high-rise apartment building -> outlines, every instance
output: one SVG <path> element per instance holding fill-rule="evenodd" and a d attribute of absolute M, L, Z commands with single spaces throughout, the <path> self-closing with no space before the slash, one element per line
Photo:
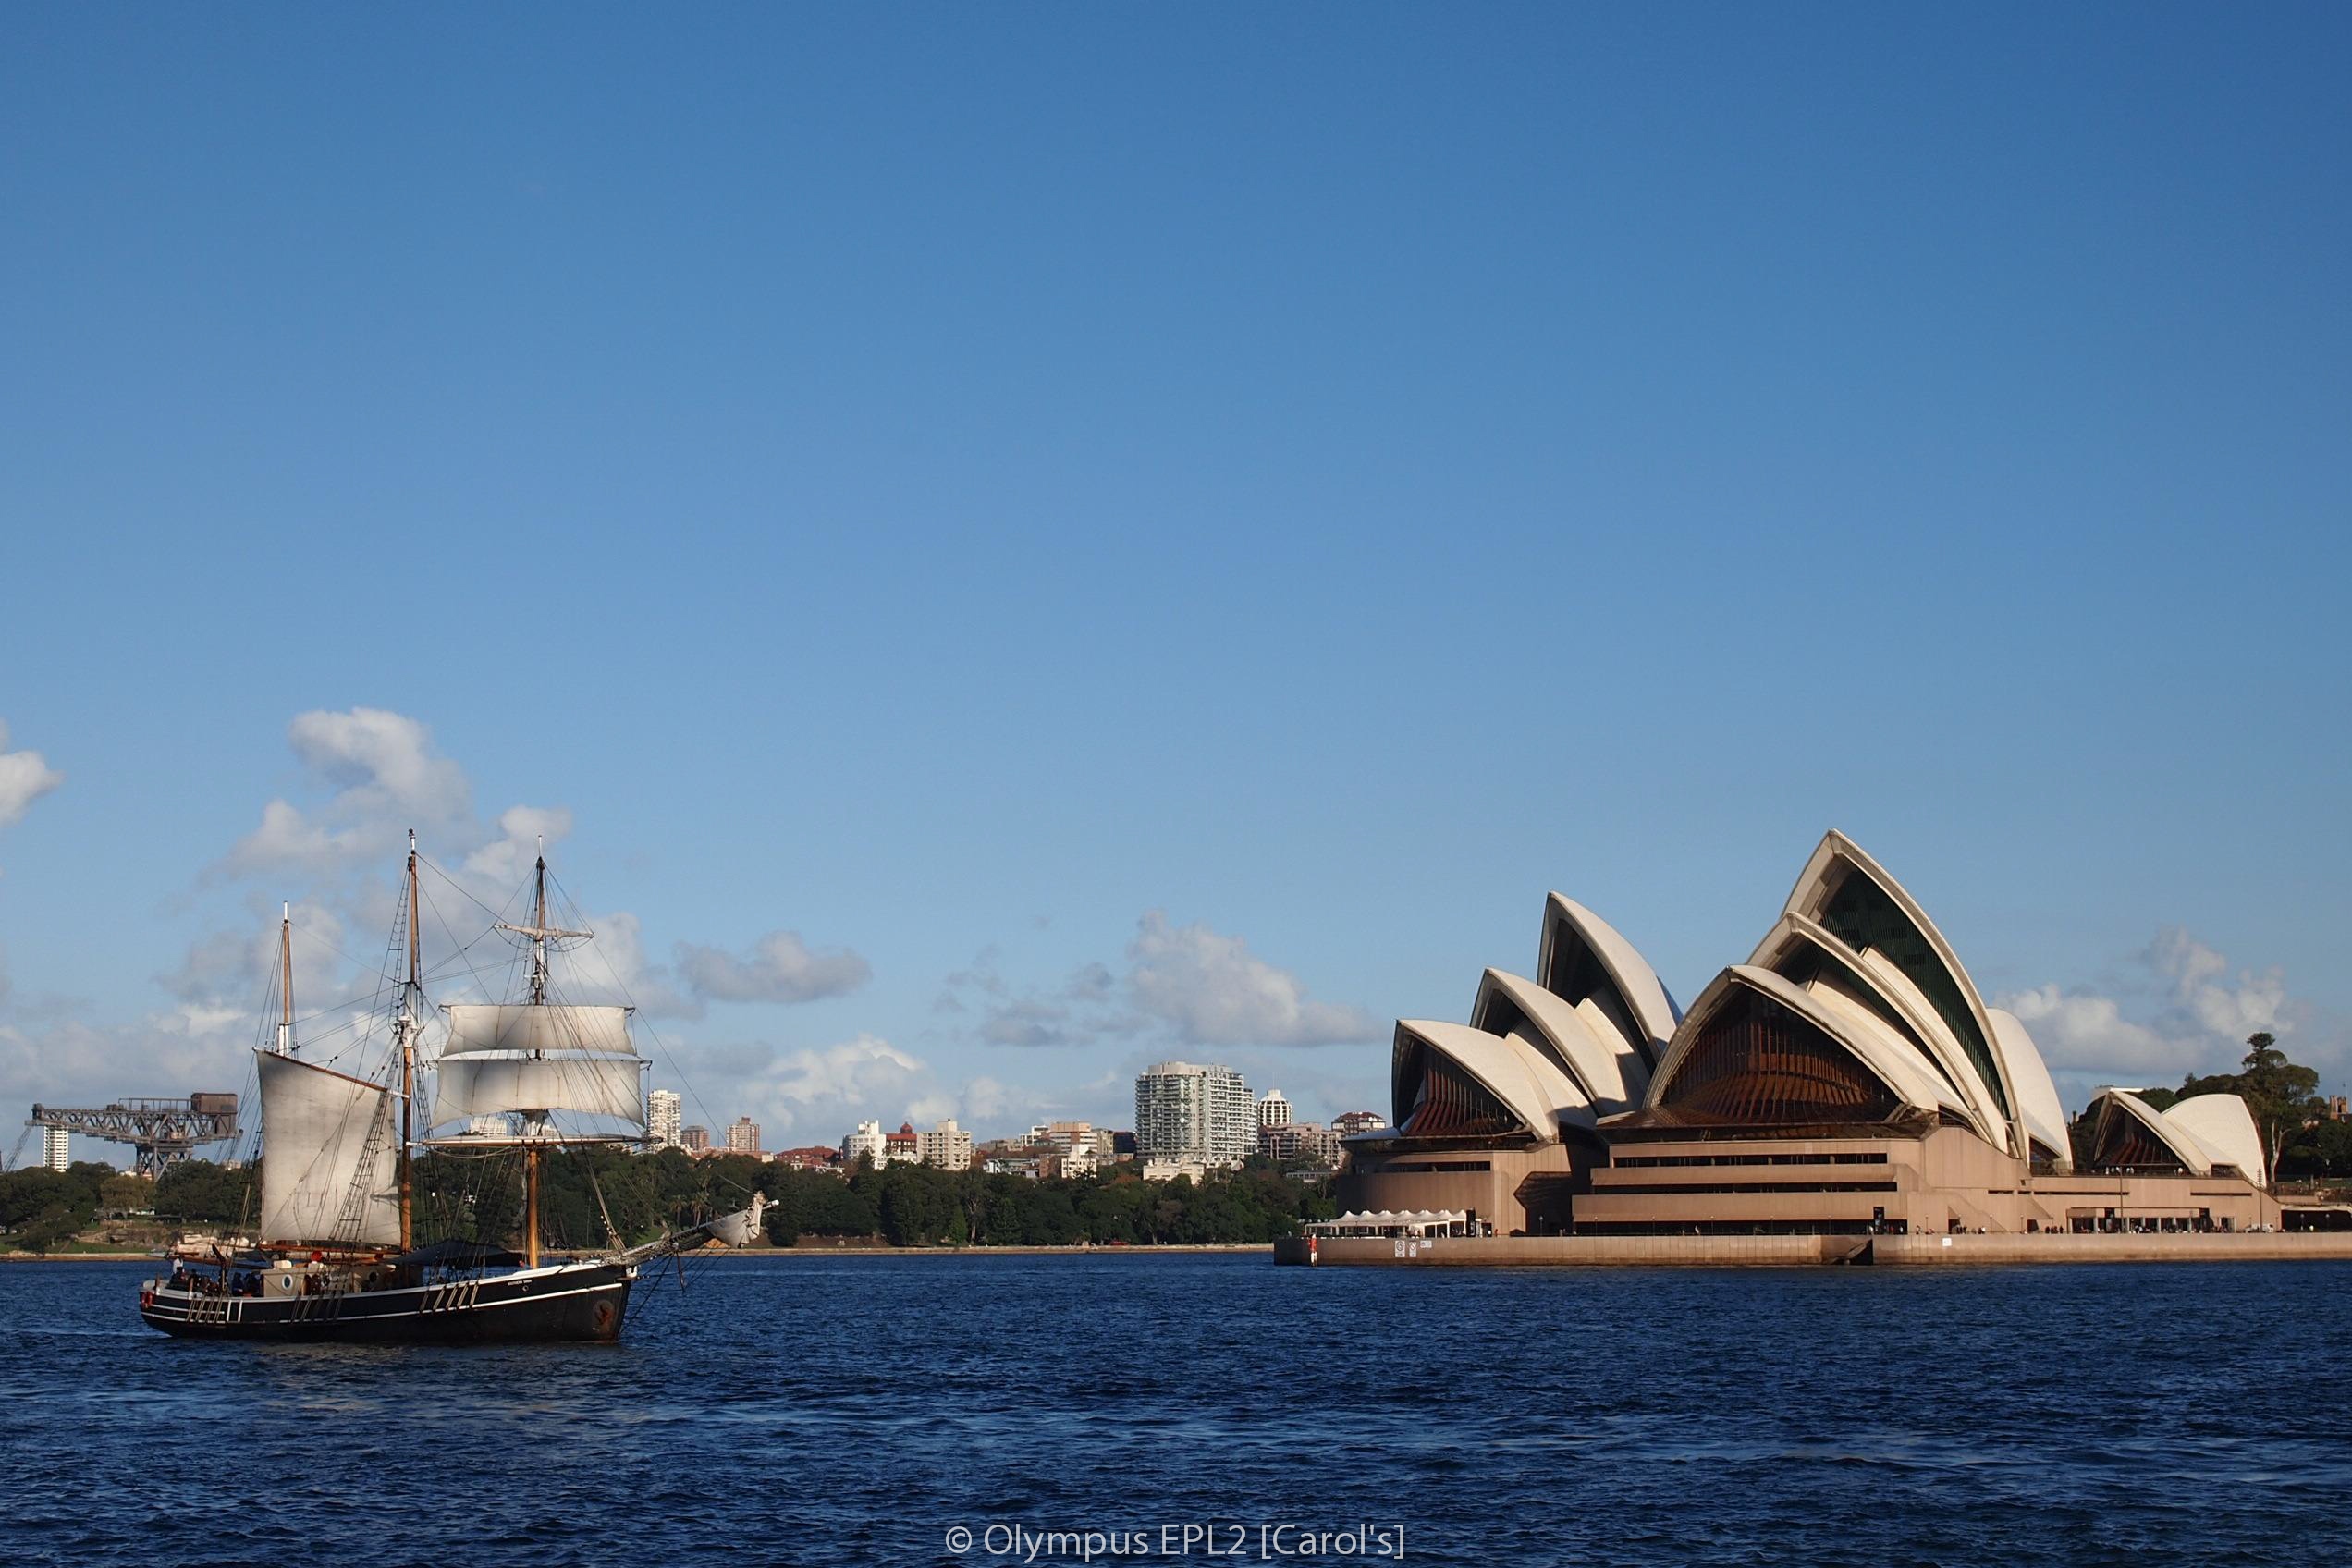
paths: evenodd
<path fill-rule="evenodd" d="M 67 1171 L 69 1166 L 69 1133 L 67 1129 L 56 1127 L 43 1128 L 43 1164 L 51 1170 L 61 1173 Z"/>
<path fill-rule="evenodd" d="M 707 1128 L 697 1124 L 683 1128 L 681 1133 L 681 1145 L 688 1153 L 698 1153 L 707 1151 L 711 1146 L 710 1135 Z"/>
<path fill-rule="evenodd" d="M 918 1158 L 923 1165 L 943 1170 L 964 1170 L 971 1167 L 974 1143 L 970 1133 L 960 1129 L 953 1119 L 940 1121 L 932 1130 L 917 1134 Z"/>
<path fill-rule="evenodd" d="M 655 1149 L 683 1146 L 681 1133 L 681 1096 L 675 1091 L 655 1088 L 648 1096 L 648 1133 L 650 1145 Z"/>
<path fill-rule="evenodd" d="M 1257 1103 L 1256 1124 L 1260 1130 L 1290 1125 L 1292 1120 L 1292 1111 L 1290 1103 L 1279 1089 L 1270 1089 Z"/>
<path fill-rule="evenodd" d="M 1170 1061 L 1148 1067 L 1136 1080 L 1136 1137 L 1139 1157 L 1145 1160 L 1195 1161 L 1208 1167 L 1237 1167 L 1255 1147 L 1256 1137 L 1256 1106 L 1242 1074 L 1226 1067 Z"/>
<path fill-rule="evenodd" d="M 844 1166 L 853 1166 L 862 1156 L 878 1169 L 886 1162 L 887 1138 L 879 1120 L 862 1121 L 841 1143 L 841 1156 Z"/>
<path fill-rule="evenodd" d="M 761 1128 L 747 1116 L 741 1116 L 728 1127 L 726 1136 L 726 1147 L 729 1153 L 756 1154 L 760 1152 Z"/>

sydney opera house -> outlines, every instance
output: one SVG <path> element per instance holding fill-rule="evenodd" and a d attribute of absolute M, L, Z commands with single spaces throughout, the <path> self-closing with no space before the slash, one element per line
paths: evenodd
<path fill-rule="evenodd" d="M 1340 1201 L 1351 1210 L 1456 1212 L 1494 1236 L 1874 1234 L 2260 1231 L 2278 1223 L 2254 1121 L 2235 1096 L 2199 1096 L 2162 1111 L 2126 1092 L 2107 1090 L 2095 1101 L 2080 1168 L 2052 1078 L 2023 1023 L 1986 1003 L 1956 955 L 1913 897 L 1856 844 L 1832 831 L 1812 854 L 1779 917 L 1746 962 L 1725 969 L 1683 1010 L 1634 947 L 1590 910 L 1555 892 L 1546 901 L 1534 978 L 1488 969 L 1465 1023 L 1399 1022 L 1390 1062 L 1394 1126 L 1352 1139 Z"/>

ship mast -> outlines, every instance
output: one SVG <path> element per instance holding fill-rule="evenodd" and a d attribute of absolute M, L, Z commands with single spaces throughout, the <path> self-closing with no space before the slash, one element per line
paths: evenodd
<path fill-rule="evenodd" d="M 411 1150 L 415 1040 L 419 1026 L 418 1003 L 422 996 L 420 927 L 418 903 L 418 861 L 414 829 L 410 829 L 407 864 L 408 942 L 409 971 L 398 1026 L 401 1061 L 401 1120 L 398 1188 L 400 1245 L 403 1254 L 413 1249 Z"/>
<path fill-rule="evenodd" d="M 290 903 L 282 903 L 281 947 L 281 1019 L 277 1030 L 277 1055 L 291 1055 L 293 1015 L 292 987 L 293 982 L 290 953 Z"/>
<path fill-rule="evenodd" d="M 546 868 L 543 838 L 535 867 L 535 890 L 530 987 L 532 1006 L 545 1006 L 547 982 L 547 945 Z M 540 1187 L 542 1146 L 535 1139 L 525 1147 L 526 1201 L 526 1268 L 536 1268 L 540 1264 Z"/>
<path fill-rule="evenodd" d="M 542 836 L 535 865 L 533 923 L 526 926 L 499 922 L 497 928 L 527 937 L 531 941 L 530 1003 L 533 1006 L 546 1006 L 549 982 L 548 946 L 551 939 L 590 937 L 592 933 L 553 927 L 548 924 L 547 870 Z M 525 1267 L 537 1268 L 540 1260 L 540 1174 L 546 1123 L 545 1112 L 523 1113 L 525 1194 Z M 544 1054 L 534 1048 L 533 1057 Z"/>

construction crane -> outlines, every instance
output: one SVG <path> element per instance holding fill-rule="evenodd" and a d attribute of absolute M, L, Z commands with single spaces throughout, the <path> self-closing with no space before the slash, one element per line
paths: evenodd
<path fill-rule="evenodd" d="M 202 1093 L 183 1098 L 129 1098 L 97 1109 L 60 1109 L 33 1105 L 26 1128 L 58 1128 L 88 1137 L 130 1144 L 135 1150 L 135 1173 L 157 1179 L 169 1165 L 192 1157 L 196 1146 L 237 1137 L 239 1096 L 226 1093 Z"/>

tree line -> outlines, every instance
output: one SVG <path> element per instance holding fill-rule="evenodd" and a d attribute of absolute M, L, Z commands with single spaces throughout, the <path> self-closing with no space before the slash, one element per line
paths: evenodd
<path fill-rule="evenodd" d="M 876 1241 L 898 1246 L 1263 1243 L 1335 1213 L 1325 1181 L 1304 1182 L 1260 1164 L 1201 1181 L 1145 1182 L 1129 1168 L 1112 1168 L 1096 1176 L 1050 1180 L 861 1161 L 846 1177 L 726 1155 L 694 1159 L 673 1148 L 640 1156 L 614 1146 L 550 1154 L 542 1166 L 540 1230 L 548 1245 L 560 1250 L 641 1243 L 745 1207 L 755 1192 L 770 1200 L 763 1220 L 770 1243 Z M 259 1162 L 238 1169 L 189 1159 L 174 1164 L 153 1184 L 99 1164 L 79 1163 L 65 1174 L 37 1169 L 0 1175 L 0 1225 L 13 1248 L 44 1251 L 92 1223 L 112 1184 L 127 1184 L 112 1198 L 147 1197 L 158 1221 L 249 1230 L 255 1224 Z M 420 1243 L 447 1237 L 519 1241 L 524 1214 L 523 1174 L 518 1155 L 493 1156 L 421 1155 L 413 1168 L 415 1235 Z"/>
<path fill-rule="evenodd" d="M 2258 1032 L 2247 1037 L 2248 1051 L 2237 1072 L 2186 1076 L 2177 1090 L 2157 1087 L 2137 1091 L 2138 1097 L 2161 1112 L 2186 1098 L 2206 1094 L 2234 1094 L 2245 1100 L 2261 1137 L 2273 1178 L 2288 1179 L 2352 1177 L 2352 1121 L 2328 1120 L 2328 1103 L 2320 1094 L 2318 1071 L 2291 1061 L 2270 1032 Z M 2077 1162 L 2088 1163 L 2091 1121 L 2087 1112 L 2071 1125 Z"/>

